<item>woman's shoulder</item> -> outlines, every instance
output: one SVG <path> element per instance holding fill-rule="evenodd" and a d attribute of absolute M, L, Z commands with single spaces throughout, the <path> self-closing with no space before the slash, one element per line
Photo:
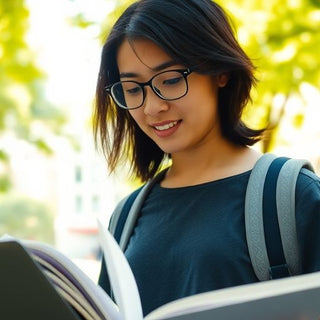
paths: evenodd
<path fill-rule="evenodd" d="M 311 189 L 315 189 L 319 191 L 320 193 L 320 177 L 315 173 L 308 169 L 304 168 L 302 168 L 299 174 L 297 182 L 297 190 L 304 191 L 302 190 Z"/>
<path fill-rule="evenodd" d="M 302 168 L 299 174 L 296 185 L 296 202 L 298 206 L 304 208 L 316 205 L 315 206 L 318 208 L 320 214 L 320 177 L 315 173 L 305 168 Z"/>

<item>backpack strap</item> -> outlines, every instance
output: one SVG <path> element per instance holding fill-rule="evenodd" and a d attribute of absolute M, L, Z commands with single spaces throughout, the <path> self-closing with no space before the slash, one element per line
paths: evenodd
<path fill-rule="evenodd" d="M 269 262 L 264 234 L 263 221 L 263 194 L 264 182 L 266 178 L 267 172 L 272 162 L 276 157 L 271 154 L 264 154 L 255 164 L 250 175 L 247 187 L 245 201 L 245 226 L 248 249 L 252 265 L 257 278 L 261 281 L 269 279 Z"/>
<path fill-rule="evenodd" d="M 110 232 L 114 237 L 118 244 L 120 243 L 120 240 L 124 225 L 127 219 L 128 214 L 137 196 L 143 187 L 142 185 L 141 187 L 137 189 L 119 202 L 112 215 L 110 220 L 109 229 Z"/>
<path fill-rule="evenodd" d="M 152 179 L 119 202 L 112 214 L 109 224 L 108 228 L 110 232 L 114 237 L 119 244 L 122 251 L 124 251 L 130 238 L 144 200 L 154 184 L 159 181 L 163 178 L 167 170 L 163 170 L 157 175 Z M 103 256 L 102 261 L 100 274 L 98 280 L 99 285 L 107 292 L 109 292 L 111 297 L 113 298 L 113 293 L 110 284 L 107 270 L 105 261 Z"/>
<path fill-rule="evenodd" d="M 278 158 L 274 155 L 268 153 L 262 156 L 257 162 L 253 169 L 248 182 L 245 203 L 245 221 L 247 241 L 249 253 L 254 271 L 260 281 L 284 277 L 285 276 L 297 274 L 300 272 L 300 261 L 298 251 L 298 246 L 295 219 L 295 188 L 298 175 L 303 166 L 313 171 L 311 164 L 305 160 L 290 159 L 282 157 Z"/>
<path fill-rule="evenodd" d="M 278 216 L 281 238 L 285 259 L 287 262 L 291 275 L 296 275 L 301 273 L 301 263 L 298 245 L 296 226 L 295 209 L 295 192 L 297 179 L 302 167 L 314 172 L 314 170 L 310 162 L 300 159 L 289 159 L 283 166 L 280 171 L 277 184 L 276 197 Z"/>
<path fill-rule="evenodd" d="M 134 227 L 144 201 L 154 184 L 162 180 L 167 170 L 163 170 L 152 179 L 135 191 L 121 201 L 113 212 L 109 227 L 110 232 L 113 234 L 120 247 L 123 251 L 125 250 L 132 233 Z"/>
<path fill-rule="evenodd" d="M 263 199 L 262 208 L 263 206 L 263 226 L 266 245 L 267 253 L 269 260 L 269 279 L 275 279 L 290 276 L 289 268 L 286 261 L 282 244 L 278 215 L 276 193 L 278 177 L 280 171 L 283 166 L 289 159 L 284 157 L 280 157 L 274 159 L 270 165 L 264 182 Z M 283 215 L 281 211 L 279 215 Z"/>

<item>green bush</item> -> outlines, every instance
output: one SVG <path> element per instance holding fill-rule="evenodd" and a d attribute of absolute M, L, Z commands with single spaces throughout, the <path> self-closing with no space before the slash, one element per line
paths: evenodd
<path fill-rule="evenodd" d="M 45 204 L 34 200 L 21 197 L 8 197 L 0 199 L 0 236 L 7 234 L 24 239 L 41 241 L 52 244 L 54 243 L 54 218 L 52 213 Z"/>

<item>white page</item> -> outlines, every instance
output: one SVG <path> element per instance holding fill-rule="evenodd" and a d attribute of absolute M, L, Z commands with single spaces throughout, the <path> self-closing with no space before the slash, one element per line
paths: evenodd
<path fill-rule="evenodd" d="M 60 279 L 55 275 L 49 271 L 45 270 L 44 272 L 60 295 L 84 317 L 84 319 L 89 320 L 101 320 L 95 311 L 86 301 L 82 296 L 78 296 L 74 294 L 74 291 L 69 287 Z"/>
<path fill-rule="evenodd" d="M 118 308 L 115 304 L 103 289 L 92 281 L 83 271 L 68 258 L 64 255 L 52 247 L 46 244 L 34 241 L 28 240 L 20 240 L 16 238 L 12 237 L 8 235 L 3 235 L 5 236 L 0 237 L 0 241 L 15 241 L 21 244 L 30 254 L 32 257 L 32 250 L 38 250 L 48 255 L 58 262 L 59 264 L 63 265 L 67 272 L 71 274 L 88 293 L 92 299 L 106 319 L 118 320 L 122 320 Z"/>
<path fill-rule="evenodd" d="M 44 269 L 44 272 L 56 289 L 58 288 L 64 291 L 64 293 L 70 297 L 74 302 L 77 305 L 81 306 L 81 307 L 86 313 L 90 314 L 92 318 L 96 319 L 101 320 L 101 318 L 97 313 L 96 311 L 88 301 L 83 297 L 81 293 L 79 293 L 77 289 L 76 291 L 71 287 L 69 287 L 67 283 L 60 278 L 55 274 L 50 271 Z"/>
<path fill-rule="evenodd" d="M 56 276 L 60 278 L 64 283 L 66 285 L 75 293 L 73 294 L 82 295 L 82 294 L 79 290 L 64 274 L 59 271 L 49 263 L 38 256 L 34 254 L 32 254 L 32 258 L 42 266 L 40 267 L 45 267 L 43 268 L 47 269 Z"/>
<path fill-rule="evenodd" d="M 118 309 L 111 299 L 104 291 L 101 287 L 96 284 L 76 265 L 68 258 L 64 255 L 58 251 L 53 248 L 42 243 L 35 242 L 31 241 L 23 241 L 22 243 L 28 248 L 34 249 L 45 252 L 53 258 L 62 265 L 63 265 L 68 272 L 70 272 L 83 288 L 88 292 L 90 296 L 103 314 L 104 314 L 105 318 L 118 319 L 117 316 L 119 313 Z"/>
<path fill-rule="evenodd" d="M 107 266 L 108 273 L 112 289 L 121 314 L 122 314 L 123 320 L 143 320 L 143 314 L 141 304 L 140 297 L 135 279 L 131 269 L 123 253 L 113 237 L 104 225 L 98 220 L 100 241 Z"/>
<path fill-rule="evenodd" d="M 284 296 L 289 293 L 297 293 L 301 292 L 304 295 L 305 290 L 320 288 L 320 271 L 315 273 L 286 278 L 277 280 L 273 280 L 217 290 L 184 298 L 171 302 L 160 307 L 149 314 L 146 318 L 146 320 L 168 319 L 201 311 L 213 309 L 226 306 L 234 305 L 249 301 L 255 301 L 261 299 L 273 297 Z M 314 303 L 310 312 L 319 312 L 318 315 L 320 315 L 320 295 L 316 297 L 317 303 L 315 307 Z M 265 309 L 260 311 L 267 315 L 269 309 L 272 305 L 270 302 L 265 304 Z M 292 297 L 292 303 L 300 304 L 305 302 L 301 300 L 295 301 L 296 297 Z M 238 313 L 239 319 L 244 315 Z M 308 320 L 314 318 L 300 318 Z M 303 312 L 303 306 L 301 306 L 301 312 Z M 299 306 L 294 305 L 298 310 Z"/>

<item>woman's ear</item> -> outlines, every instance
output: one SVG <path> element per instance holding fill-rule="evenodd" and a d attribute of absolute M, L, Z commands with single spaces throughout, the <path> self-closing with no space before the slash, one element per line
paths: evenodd
<path fill-rule="evenodd" d="M 221 73 L 223 74 L 219 74 L 217 77 L 217 83 L 218 87 L 225 87 L 229 79 L 229 75 L 225 73 Z"/>

